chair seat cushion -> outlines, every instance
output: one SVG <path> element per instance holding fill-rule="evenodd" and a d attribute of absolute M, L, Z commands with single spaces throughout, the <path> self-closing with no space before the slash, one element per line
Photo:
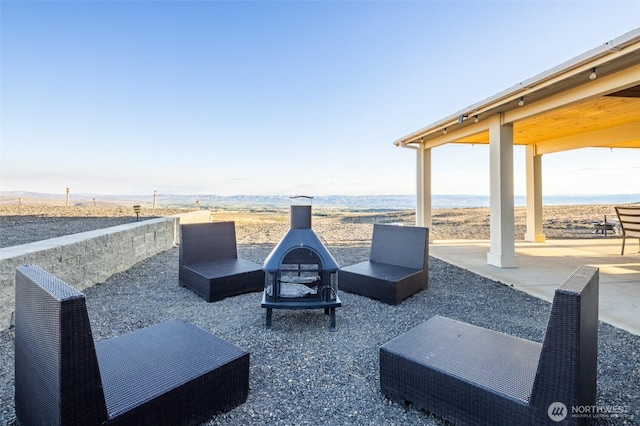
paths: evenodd
<path fill-rule="evenodd" d="M 401 266 L 369 261 L 359 263 L 339 269 L 342 271 L 361 275 L 379 279 L 391 282 L 396 282 L 421 271 L 420 269 L 414 269 Z"/>
<path fill-rule="evenodd" d="M 436 374 L 443 374 L 459 381 L 496 392 L 525 403 L 529 401 L 532 390 L 542 346 L 541 344 L 440 316 L 435 316 L 382 346 L 381 351 L 392 357 L 401 358 L 419 368 L 434 370 Z M 395 371 L 384 371 L 381 365 L 381 378 L 386 375 L 388 380 L 403 380 Z M 422 383 L 424 387 L 437 386 L 437 383 Z M 392 387 L 403 387 L 393 383 Z M 407 400 L 412 400 L 408 395 Z"/>
<path fill-rule="evenodd" d="M 122 414 L 135 415 L 135 411 L 148 403 L 154 403 L 160 395 L 177 402 L 184 398 L 193 399 L 195 394 L 203 406 L 211 406 L 221 394 L 236 395 L 236 399 L 245 400 L 248 393 L 248 352 L 183 320 L 172 320 L 96 343 L 96 349 L 109 417 L 113 418 Z M 194 393 L 194 387 L 201 388 L 199 393 Z M 246 381 L 237 379 L 246 376 Z"/>
<path fill-rule="evenodd" d="M 227 259 L 188 265 L 183 265 L 182 267 L 190 270 L 208 279 L 213 279 L 235 275 L 255 271 L 262 271 L 262 265 L 247 260 L 245 259 L 238 258 L 234 259 Z"/>

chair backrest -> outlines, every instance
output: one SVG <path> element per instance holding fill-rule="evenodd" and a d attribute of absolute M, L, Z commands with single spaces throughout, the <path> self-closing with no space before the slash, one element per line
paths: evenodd
<path fill-rule="evenodd" d="M 640 207 L 615 207 L 616 212 L 624 235 L 628 237 L 633 237 L 640 238 Z"/>
<path fill-rule="evenodd" d="M 15 401 L 16 415 L 20 424 L 75 425 L 97 425 L 105 423 L 108 416 L 94 343 L 83 294 L 37 266 L 29 265 L 17 267 L 15 287 Z"/>
<path fill-rule="evenodd" d="M 543 343 L 530 403 L 546 414 L 550 403 L 559 402 L 565 404 L 570 415 L 571 407 L 596 405 L 596 390 L 598 333 L 599 269 L 591 266 L 581 266 L 556 290 Z"/>
<path fill-rule="evenodd" d="M 227 259 L 232 259 L 237 258 L 237 250 L 235 228 L 235 223 L 231 221 L 229 222 L 216 222 L 185 224 L 180 226 L 179 264 L 184 265 L 189 265 Z"/>
<path fill-rule="evenodd" d="M 370 257 L 370 261 L 375 262 L 401 266 L 414 269 L 426 269 L 428 262 L 428 228 L 422 227 L 379 224 L 374 224 Z"/>

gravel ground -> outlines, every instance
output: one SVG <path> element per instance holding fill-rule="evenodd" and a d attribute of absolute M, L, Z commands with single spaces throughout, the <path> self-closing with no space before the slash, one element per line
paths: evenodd
<path fill-rule="evenodd" d="M 280 424 L 285 425 L 337 424 L 377 425 L 442 425 L 447 423 L 427 413 L 389 401 L 379 392 L 378 351 L 382 344 L 434 315 L 442 315 L 536 341 L 542 341 L 550 308 L 549 304 L 511 288 L 433 258 L 429 259 L 430 288 L 411 297 L 395 308 L 364 297 L 341 292 L 343 307 L 337 310 L 337 333 L 329 332 L 329 319 L 319 310 L 292 311 L 275 309 L 272 330 L 264 330 L 265 310 L 260 307 L 261 293 L 245 294 L 209 304 L 187 289 L 178 286 L 178 250 L 174 248 L 144 261 L 85 291 L 94 338 L 99 340 L 176 317 L 185 319 L 251 352 L 250 390 L 247 402 L 229 412 L 219 414 L 203 424 L 212 425 Z M 595 425 L 638 424 L 640 417 L 640 337 L 601 322 L 599 336 L 597 405 L 623 407 L 625 412 L 621 418 L 597 418 Z M 13 401 L 13 329 L 0 332 L 0 424 L 15 424 Z M 342 267 L 368 259 L 369 246 L 359 238 L 327 241 L 327 246 Z M 262 264 L 274 243 L 262 243 L 257 230 L 242 226 L 238 230 L 240 256 Z M 2 227 L 2 239 L 8 238 L 18 227 Z M 366 224 L 358 232 L 366 235 L 372 229 Z M 37 234 L 47 236 L 48 223 Z"/>
<path fill-rule="evenodd" d="M 129 210 L 121 208 L 89 208 L 45 206 L 0 206 L 0 248 L 29 243 L 57 237 L 135 222 L 137 217 Z M 147 209 L 140 215 L 140 220 L 164 216 L 185 211 L 175 210 L 151 210 Z"/>

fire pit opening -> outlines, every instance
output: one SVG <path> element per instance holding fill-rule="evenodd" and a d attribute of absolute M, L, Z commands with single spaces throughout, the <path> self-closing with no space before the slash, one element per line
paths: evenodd
<path fill-rule="evenodd" d="M 263 268 L 265 275 L 265 287 L 262 303 L 262 307 L 267 309 L 266 320 L 266 329 L 272 328 L 272 309 L 316 309 L 323 308 L 330 317 L 330 330 L 336 331 L 335 308 L 342 306 L 338 295 L 337 274 L 339 267 L 335 260 L 311 228 L 311 196 L 296 196 L 291 198 L 291 228 L 266 259 Z"/>

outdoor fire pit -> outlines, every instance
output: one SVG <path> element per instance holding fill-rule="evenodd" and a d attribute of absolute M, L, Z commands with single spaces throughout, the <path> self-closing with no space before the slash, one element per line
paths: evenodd
<path fill-rule="evenodd" d="M 295 196 L 291 198 L 290 215 L 290 229 L 266 259 L 263 266 L 265 274 L 265 287 L 261 306 L 267 309 L 266 318 L 266 328 L 271 329 L 272 309 L 324 309 L 326 314 L 330 316 L 330 330 L 336 331 L 335 308 L 340 307 L 341 302 L 337 294 L 338 288 L 337 280 L 338 264 L 311 228 L 311 196 Z"/>

